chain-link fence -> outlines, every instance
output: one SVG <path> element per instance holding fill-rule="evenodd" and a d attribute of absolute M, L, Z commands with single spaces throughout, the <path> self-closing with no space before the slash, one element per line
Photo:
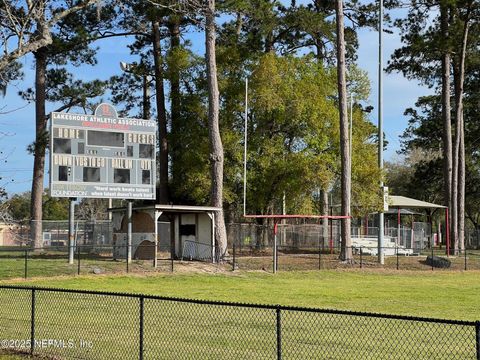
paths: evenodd
<path fill-rule="evenodd" d="M 272 271 L 276 261 L 276 270 L 314 270 L 357 267 L 362 268 L 374 268 L 378 267 L 395 269 L 414 270 L 450 269 L 461 270 L 480 269 L 480 250 L 473 248 L 461 250 L 456 253 L 450 247 L 450 254 L 446 255 L 446 246 L 434 239 L 428 223 L 413 223 L 413 228 L 408 228 L 404 226 L 394 228 L 387 227 L 382 251 L 385 256 L 385 262 L 381 265 L 378 260 L 378 229 L 371 227 L 366 228 L 352 227 L 352 246 L 348 248 L 352 254 L 352 258 L 348 262 L 340 261 L 341 245 L 340 222 L 334 220 L 326 227 L 321 224 L 286 224 L 278 223 L 276 234 L 274 225 L 240 224 L 229 224 L 228 228 L 229 252 L 233 269 L 256 270 Z M 443 264 L 439 257 L 444 259 L 448 264 Z M 276 242 L 276 260 L 275 258 L 275 240 Z M 430 261 L 430 256 L 435 259 Z"/>
<path fill-rule="evenodd" d="M 53 221 L 47 220 L 41 221 L 32 221 L 25 223 L 11 223 L 3 232 L 0 246 L 22 246 L 34 244 L 34 238 L 35 230 L 39 230 L 37 242 L 37 247 L 60 247 L 68 245 L 69 231 L 69 222 L 66 220 Z M 82 245 L 111 245 L 113 230 L 111 221 L 90 221 L 76 220 L 74 223 L 74 234 L 76 243 Z"/>
<path fill-rule="evenodd" d="M 378 246 L 359 246 L 347 247 L 351 252 L 351 258 L 347 261 L 341 261 L 341 247 L 330 249 L 321 246 L 318 248 L 292 249 L 288 247 L 278 246 L 275 259 L 274 247 L 264 247 L 261 253 L 250 253 L 240 252 L 238 246 L 234 244 L 229 251 L 229 260 L 233 270 L 239 270 L 290 271 L 344 269 L 359 268 L 370 269 L 379 268 L 397 270 L 418 270 L 439 271 L 452 270 L 457 271 L 480 270 L 480 250 L 463 250 L 455 254 L 451 251 L 450 255 L 446 255 L 446 250 L 441 248 L 430 248 L 414 254 L 411 249 L 399 247 L 382 247 L 384 258 L 384 264 L 379 263 Z M 276 270 L 273 269 L 276 262 Z"/>
<path fill-rule="evenodd" d="M 340 246 L 341 239 L 340 220 L 330 220 L 327 226 L 317 223 L 291 224 L 277 223 L 277 245 L 287 247 L 293 249 L 318 248 L 319 244 L 323 248 L 331 250 Z M 227 226 L 229 244 L 235 243 L 239 249 L 239 253 L 246 252 L 257 253 L 268 247 L 272 246 L 274 239 L 273 224 L 265 225 L 250 223 L 234 223 Z M 388 247 L 396 246 L 410 249 L 418 253 L 429 247 L 433 240 L 430 223 L 413 222 L 413 227 L 399 226 L 385 228 L 385 241 L 389 242 Z M 351 226 L 351 238 L 366 241 L 377 241 L 378 235 L 378 227 L 365 227 Z M 364 246 L 370 246 L 365 242 Z"/>
<path fill-rule="evenodd" d="M 76 245 L 70 250 L 68 246 L 35 248 L 25 247 L 18 247 L 0 248 L 0 278 L 11 278 L 45 276 L 72 275 L 128 273 L 128 272 L 143 273 L 155 271 L 174 271 L 174 260 L 169 249 L 165 249 L 159 244 L 155 254 L 155 245 L 143 244 L 130 250 L 131 255 L 129 262 L 128 246 L 94 245 Z"/>
<path fill-rule="evenodd" d="M 318 223 L 278 224 L 276 236 L 272 225 L 242 224 L 229 224 L 227 228 L 228 243 L 227 252 L 208 244 L 185 239 L 177 244 L 172 240 L 170 223 L 158 223 L 157 246 L 155 250 L 154 235 L 134 233 L 129 258 L 126 234 L 112 234 L 112 224 L 107 222 L 90 223 L 76 222 L 72 248 L 68 247 L 68 223 L 50 221 L 42 223 L 44 244 L 42 248 L 31 248 L 28 241 L 16 243 L 16 246 L 0 246 L 0 278 L 131 272 L 174 271 L 175 265 L 184 261 L 197 260 L 214 264 L 219 269 L 232 269 L 273 271 L 275 240 L 277 244 L 277 270 L 316 270 L 342 268 L 386 268 L 402 270 L 417 270 L 446 269 L 463 270 L 480 269 L 480 250 L 470 247 L 457 253 L 451 252 L 447 257 L 445 246 L 440 242 L 432 241 L 431 232 L 420 223 L 413 228 L 387 228 L 384 244 L 385 263 L 380 265 L 378 261 L 377 237 L 373 235 L 377 228 L 352 228 L 352 260 L 347 262 L 339 261 L 340 249 L 340 221 L 332 220 L 327 228 Z M 29 239 L 29 227 L 18 227 L 14 239 Z M 448 267 L 435 261 L 433 267 L 427 256 L 446 258 Z"/>
<path fill-rule="evenodd" d="M 412 359 L 480 359 L 480 322 L 456 321 L 332 310 L 232 303 L 167 298 L 154 296 L 11 286 L 0 286 L 0 310 L 1 350 L 24 352 L 57 359 L 241 359 Z"/>

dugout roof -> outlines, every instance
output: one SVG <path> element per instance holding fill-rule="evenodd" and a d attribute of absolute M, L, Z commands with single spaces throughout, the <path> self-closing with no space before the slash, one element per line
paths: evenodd
<path fill-rule="evenodd" d="M 396 208 L 411 208 L 424 209 L 428 208 L 431 209 L 442 208 L 446 208 L 445 206 L 427 202 L 415 199 L 402 196 L 389 195 L 389 207 Z"/>

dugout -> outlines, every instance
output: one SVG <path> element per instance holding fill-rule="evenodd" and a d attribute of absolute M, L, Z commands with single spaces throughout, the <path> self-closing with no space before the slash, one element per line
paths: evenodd
<path fill-rule="evenodd" d="M 214 207 L 178 205 L 166 205 L 156 204 L 156 205 L 133 207 L 132 212 L 132 259 L 145 260 L 159 259 L 166 256 L 177 259 L 182 258 L 190 260 L 199 260 L 212 262 L 215 258 L 215 213 L 222 209 Z M 109 209 L 112 213 L 114 258 L 123 259 L 127 258 L 128 224 L 127 207 Z"/>

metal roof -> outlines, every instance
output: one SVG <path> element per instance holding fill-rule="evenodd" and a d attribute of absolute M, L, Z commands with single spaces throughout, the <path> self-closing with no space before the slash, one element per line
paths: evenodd
<path fill-rule="evenodd" d="M 415 199 L 402 196 L 389 195 L 389 207 L 396 208 L 447 208 L 444 206 L 427 202 Z"/>

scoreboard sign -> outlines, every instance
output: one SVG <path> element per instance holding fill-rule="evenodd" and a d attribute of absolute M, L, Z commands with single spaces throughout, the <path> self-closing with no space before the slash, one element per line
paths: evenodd
<path fill-rule="evenodd" d="M 155 199 L 156 164 L 155 159 L 156 137 L 156 122 L 148 120 L 125 118 L 119 118 L 114 107 L 108 104 L 100 104 L 93 115 L 66 113 L 52 113 L 50 125 L 50 196 L 57 197 L 105 198 L 133 199 Z"/>

